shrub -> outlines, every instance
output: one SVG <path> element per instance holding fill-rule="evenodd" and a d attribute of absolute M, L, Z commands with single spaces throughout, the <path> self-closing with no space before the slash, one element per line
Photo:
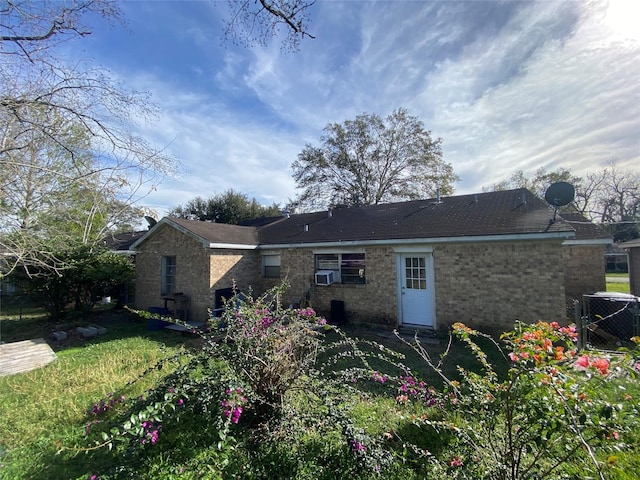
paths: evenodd
<path fill-rule="evenodd" d="M 515 330 L 504 334 L 500 343 L 461 324 L 454 325 L 449 348 L 455 339 L 468 347 L 482 369 L 475 371 L 459 367 L 457 379 L 448 378 L 442 367 L 450 348 L 436 362 L 415 336 L 413 343 L 402 339 L 442 381 L 443 388 L 431 387 L 403 363 L 404 356 L 377 343 L 352 338 L 331 326 L 309 309 L 289 309 L 280 305 L 284 284 L 256 298 L 237 295 L 227 303 L 222 319 L 212 319 L 210 332 L 194 331 L 201 336 L 201 347 L 166 359 L 180 365 L 144 397 L 128 401 L 116 395 L 97 403 L 88 420 L 88 434 L 95 447 L 115 448 L 117 467 L 101 473 L 100 478 L 133 476 L 141 458 L 158 450 L 176 453 L 186 437 L 205 451 L 209 478 L 330 478 L 340 469 L 353 478 L 367 478 L 378 474 L 387 478 L 452 478 L 515 479 L 573 476 L 605 478 L 606 469 L 615 469 L 621 452 L 637 441 L 638 405 L 623 385 L 639 374 L 640 363 L 629 354 L 604 355 L 594 352 L 576 352 L 576 330 L 553 323 L 517 324 Z M 510 367 L 501 373 L 489 359 L 497 356 Z M 327 459 L 316 463 L 304 457 L 315 453 Z M 331 442 L 320 449 L 319 438 Z M 489 356 L 487 345 L 495 350 Z"/>
<path fill-rule="evenodd" d="M 315 362 L 322 330 L 327 322 L 310 309 L 286 309 L 280 303 L 282 285 L 257 298 L 237 295 L 227 302 L 225 311 L 221 319 L 211 319 L 211 331 L 192 330 L 202 338 L 200 349 L 184 350 L 150 369 L 159 369 L 167 362 L 178 362 L 180 366 L 165 377 L 162 383 L 138 399 L 126 400 L 116 396 L 97 402 L 92 411 L 86 427 L 93 445 L 89 450 L 103 447 L 116 450 L 125 465 L 144 454 L 147 449 L 171 441 L 172 429 L 179 429 L 181 424 L 193 425 L 192 418 L 199 418 L 198 427 L 209 432 L 205 437 L 209 442 L 212 434 L 217 438 L 215 463 L 212 467 L 219 475 L 232 465 L 230 457 L 236 443 L 235 435 L 244 429 L 258 427 L 266 432 L 270 422 L 277 422 L 282 415 L 288 393 L 310 387 L 309 372 Z M 155 317 L 147 312 L 137 312 L 144 318 Z M 185 326 L 189 325 L 174 319 L 161 318 Z M 102 472 L 100 478 L 108 478 L 109 472 Z M 122 472 L 124 466 L 120 465 L 115 470 Z"/>
<path fill-rule="evenodd" d="M 438 406 L 444 417 L 434 419 L 427 416 L 415 419 L 413 423 L 425 432 L 434 431 L 449 439 L 448 447 L 437 454 L 422 450 L 421 455 L 433 474 L 446 474 L 452 478 L 522 479 L 527 478 L 546 478 L 560 474 L 567 466 L 577 460 L 581 465 L 581 476 L 592 475 L 603 479 L 605 464 L 634 440 L 633 432 L 638 426 L 638 405 L 621 387 L 615 399 L 602 395 L 604 384 L 635 378 L 640 364 L 627 355 L 578 354 L 574 343 L 577 337 L 574 327 L 562 327 L 555 323 L 540 322 L 534 325 L 517 324 L 515 330 L 502 335 L 503 346 L 492 340 L 493 346 L 512 364 L 505 378 L 500 378 L 474 339 L 480 337 L 491 338 L 459 323 L 453 326 L 453 335 L 466 343 L 485 369 L 482 373 L 474 373 L 460 368 L 461 381 L 455 381 L 445 378 L 446 387 L 441 393 L 430 389 L 410 376 L 400 378 L 398 403 L 420 402 Z M 416 339 L 411 345 L 427 364 L 442 375 L 442 371 Z"/>

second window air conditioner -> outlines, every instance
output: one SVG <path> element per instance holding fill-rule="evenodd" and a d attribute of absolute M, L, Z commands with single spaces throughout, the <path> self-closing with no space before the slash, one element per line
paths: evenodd
<path fill-rule="evenodd" d="M 315 273 L 315 283 L 318 285 L 331 285 L 335 280 L 334 278 L 335 272 L 330 270 L 320 270 Z"/>

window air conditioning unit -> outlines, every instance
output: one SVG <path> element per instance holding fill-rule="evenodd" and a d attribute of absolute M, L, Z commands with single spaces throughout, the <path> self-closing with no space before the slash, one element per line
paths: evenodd
<path fill-rule="evenodd" d="M 334 277 L 335 272 L 330 270 L 320 270 L 315 273 L 315 283 L 318 285 L 330 285 L 335 282 Z"/>

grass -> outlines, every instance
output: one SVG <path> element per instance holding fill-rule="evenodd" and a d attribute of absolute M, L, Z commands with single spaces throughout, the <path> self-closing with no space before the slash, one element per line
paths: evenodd
<path fill-rule="evenodd" d="M 626 282 L 607 282 L 606 285 L 606 290 L 607 292 L 611 292 L 630 293 L 630 284 Z"/>
<path fill-rule="evenodd" d="M 54 463 L 59 445 L 76 443 L 82 436 L 83 425 L 87 422 L 87 413 L 94 403 L 112 393 L 135 397 L 154 385 L 166 372 L 162 371 L 153 372 L 140 382 L 132 383 L 146 370 L 168 354 L 178 351 L 181 347 L 181 336 L 167 332 L 147 332 L 145 322 L 134 320 L 126 314 L 114 315 L 107 311 L 98 311 L 70 323 L 105 325 L 108 331 L 106 335 L 87 340 L 74 335 L 65 342 L 52 343 L 58 359 L 45 367 L 21 374 L 0 378 L 0 391 L 2 395 L 0 408 L 0 479 L 30 478 L 25 472 L 44 472 Z M 21 320 L 5 312 L 3 319 L 3 340 L 14 341 L 37 337 L 47 337 L 51 329 L 60 326 L 48 322 L 39 312 L 34 315 L 24 315 Z M 49 473 L 39 478 L 71 478 L 67 474 L 57 477 Z"/>
<path fill-rule="evenodd" d="M 630 293 L 630 284 L 627 280 L 626 282 L 606 282 L 606 291 L 609 292 Z M 608 278 L 612 278 L 629 279 L 629 274 L 627 273 L 607 273 L 606 276 Z"/>
<path fill-rule="evenodd" d="M 87 412 L 93 404 L 111 392 L 133 398 L 156 384 L 168 372 L 154 370 L 141 381 L 131 383 L 160 359 L 194 345 L 194 340 L 171 332 L 150 332 L 143 321 L 101 307 L 90 315 L 79 316 L 67 325 L 94 324 L 105 326 L 109 331 L 106 335 L 89 340 L 73 337 L 54 346 L 59 360 L 43 368 L 10 377 L 0 377 L 0 479 L 87 479 L 87 472 L 100 471 L 118 464 L 120 458 L 104 450 L 79 454 L 71 448 L 83 444 Z M 218 438 L 205 417 L 194 417 L 172 428 L 155 449 L 136 461 L 134 476 L 124 474 L 116 478 L 211 479 L 221 478 L 216 466 L 223 460 L 235 474 L 224 478 L 262 478 L 329 479 L 350 477 L 354 480 L 370 478 L 370 474 L 360 469 L 350 449 L 345 446 L 338 428 L 328 423 L 321 427 L 301 428 L 304 433 L 293 439 L 285 436 L 278 442 L 261 442 L 259 438 L 239 437 L 231 455 L 223 458 L 216 446 Z M 392 397 L 378 395 L 375 382 L 370 385 L 357 385 L 347 403 L 355 425 L 370 435 L 392 434 L 397 438 L 420 444 L 432 451 L 443 442 L 438 438 L 424 438 L 425 433 L 412 424 L 411 414 L 420 417 L 428 412 L 417 407 L 414 412 L 400 409 Z M 349 328 L 347 334 L 365 341 L 378 342 L 405 355 L 401 363 L 430 384 L 438 384 L 439 380 L 413 351 L 393 336 L 369 329 Z M 21 317 L 3 312 L 3 338 L 16 341 L 35 337 L 45 337 L 61 325 L 49 322 L 37 312 Z M 479 372 L 480 366 L 461 344 L 454 343 L 444 369 L 447 375 L 455 376 L 457 365 Z M 398 460 L 384 478 L 411 479 L 423 478 L 419 470 L 403 463 L 402 443 L 398 443 Z M 640 470 L 640 459 L 621 451 L 614 479 L 623 480 L 634 478 L 619 472 Z M 297 413 L 320 408 L 308 395 L 292 398 Z M 447 339 L 442 337 L 437 345 L 424 344 L 432 359 L 437 362 L 447 348 Z M 388 366 L 375 360 L 376 347 L 371 347 L 371 366 L 387 372 Z M 500 356 L 492 354 L 491 359 L 507 369 Z M 640 396 L 638 385 L 628 391 L 635 396 Z M 481 347 L 490 347 L 490 341 L 484 341 Z M 342 368 L 352 366 L 347 359 Z M 611 385 L 616 392 L 620 386 Z"/>
<path fill-rule="evenodd" d="M 606 277 L 621 278 L 628 278 L 630 274 L 626 273 L 606 273 Z"/>

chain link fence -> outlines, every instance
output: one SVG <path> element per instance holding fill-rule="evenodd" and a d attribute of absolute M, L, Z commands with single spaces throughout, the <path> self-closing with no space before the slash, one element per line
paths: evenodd
<path fill-rule="evenodd" d="M 627 294 L 612 292 L 600 292 L 590 295 L 584 295 L 581 302 L 575 301 L 575 320 L 579 335 L 578 343 L 580 348 L 588 347 L 613 350 L 623 346 L 629 347 L 633 345 L 630 339 L 635 336 L 640 336 L 640 298 Z"/>

